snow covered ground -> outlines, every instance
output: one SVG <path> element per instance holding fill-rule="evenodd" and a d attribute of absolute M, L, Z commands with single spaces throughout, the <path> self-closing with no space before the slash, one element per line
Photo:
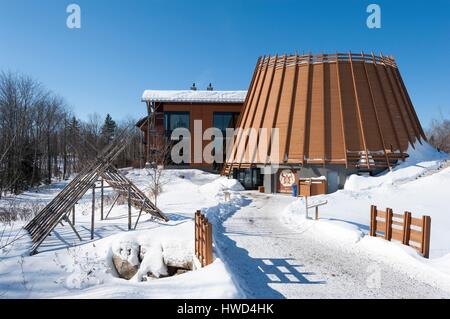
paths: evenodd
<path fill-rule="evenodd" d="M 320 207 L 320 221 L 305 220 L 303 200 L 284 195 L 268 195 L 244 191 L 236 181 L 195 170 L 166 170 L 165 177 L 167 183 L 157 205 L 171 219 L 169 223 L 152 221 L 148 215 L 143 215 L 136 231 L 127 232 L 127 205 L 119 203 L 112 211 L 107 220 L 99 221 L 99 206 L 96 212 L 95 240 L 90 240 L 91 194 L 86 194 L 77 206 L 76 227 L 84 240 L 80 243 L 69 227 L 58 226 L 41 248 L 41 254 L 28 256 L 31 243 L 27 234 L 20 231 L 25 222 L 0 225 L 0 298 L 225 298 L 262 297 L 266 298 L 359 297 L 365 298 L 450 297 L 450 213 L 447 205 L 450 186 L 450 169 L 445 155 L 437 152 L 425 144 L 410 150 L 411 157 L 392 171 L 376 177 L 350 176 L 345 189 L 332 194 L 311 198 L 310 202 L 328 200 L 328 205 Z M 432 219 L 431 258 L 426 260 L 410 247 L 367 236 L 371 204 L 383 209 L 389 207 L 398 213 L 408 210 L 415 216 L 430 215 Z M 202 210 L 214 225 L 215 262 L 208 267 L 171 277 L 141 281 L 148 269 L 162 274 L 166 271 L 160 259 L 174 258 L 182 261 L 192 259 L 194 251 L 193 216 L 197 209 Z M 129 281 L 119 278 L 112 263 L 112 254 L 121 247 L 143 246 L 153 257 L 143 259 L 140 272 Z M 60 182 L 21 195 L 0 200 L 0 206 L 19 205 L 35 210 L 55 196 L 66 183 Z M 147 193 L 149 184 L 148 172 L 144 170 L 129 170 L 126 175 Z M 224 202 L 224 190 L 231 191 L 231 201 Z M 12 240 L 15 244 L 1 248 Z M 133 210 L 134 221 L 139 211 Z M 106 193 L 112 197 L 112 190 Z"/>
<path fill-rule="evenodd" d="M 416 151 L 410 150 L 411 158 L 391 171 L 376 177 L 350 176 L 345 189 L 332 194 L 317 196 L 310 199 L 309 203 L 327 200 L 329 204 L 320 208 L 320 221 L 305 220 L 304 199 L 294 199 L 283 212 L 281 218 L 290 228 L 300 232 L 307 232 L 314 235 L 317 240 L 340 251 L 351 251 L 366 255 L 373 259 L 389 265 L 393 269 L 406 273 L 409 277 L 450 292 L 450 211 L 447 200 L 450 193 L 450 168 L 446 162 L 447 156 L 432 149 L 429 145 L 417 145 Z M 430 259 L 425 259 L 411 248 L 394 242 L 388 242 L 380 238 L 375 238 L 368 236 L 370 220 L 370 205 L 376 205 L 381 211 L 388 207 L 401 214 L 405 211 L 410 211 L 415 216 L 430 215 L 432 220 Z"/>
<path fill-rule="evenodd" d="M 225 218 L 224 214 L 234 212 L 242 202 L 242 197 L 233 190 L 242 188 L 236 181 L 195 170 L 168 171 L 163 175 L 167 183 L 164 187 L 164 192 L 158 200 L 160 209 L 172 220 L 168 223 L 151 221 L 148 215 L 142 215 L 136 231 L 127 232 L 127 205 L 116 205 L 107 220 L 99 221 L 99 206 L 96 212 L 95 240 L 90 241 L 90 230 L 91 194 L 86 194 L 77 206 L 76 227 L 84 241 L 80 243 L 69 227 L 58 226 L 49 238 L 43 244 L 39 254 L 27 257 L 31 243 L 28 235 L 20 230 L 25 222 L 16 222 L 12 226 L 2 225 L 3 234 L 0 247 L 13 240 L 17 240 L 14 244 L 0 250 L 0 298 L 235 298 L 241 296 L 223 262 L 218 258 L 208 267 L 172 277 L 139 282 L 137 276 L 129 281 L 118 278 L 111 260 L 113 249 L 117 246 L 129 242 L 135 242 L 149 246 L 162 245 L 166 251 L 172 250 L 173 255 L 193 257 L 194 249 L 194 225 L 192 219 L 197 209 L 217 213 Z M 19 203 L 23 204 L 48 202 L 66 184 L 63 182 L 31 192 L 24 193 L 16 198 Z M 145 170 L 131 170 L 127 176 L 146 192 L 149 182 L 149 178 Z M 223 203 L 224 189 L 231 191 L 231 202 Z M 6 205 L 10 198 L 1 200 L 0 205 Z M 133 221 L 137 219 L 138 211 L 133 210 Z"/>

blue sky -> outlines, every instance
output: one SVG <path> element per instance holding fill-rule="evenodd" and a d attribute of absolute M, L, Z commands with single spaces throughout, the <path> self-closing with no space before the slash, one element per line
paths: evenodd
<path fill-rule="evenodd" d="M 441 113 L 450 118 L 450 0 L 432 1 L 367 1 L 359 0 L 337 1 L 320 1 L 212 0 L 206 1 L 126 0 L 0 0 L 0 70 L 18 71 L 31 75 L 68 100 L 75 114 L 82 118 L 93 112 L 103 115 L 109 112 L 116 121 L 130 116 L 136 118 L 145 114 L 145 108 L 140 99 L 143 89 L 187 89 L 195 81 L 200 88 L 205 88 L 210 81 L 217 90 L 247 89 L 258 55 L 303 51 L 316 53 L 342 51 L 376 51 L 395 55 L 410 95 L 424 126 Z M 71 3 L 79 4 L 82 11 L 82 27 L 79 31 L 66 28 L 66 6 Z M 380 4 L 382 11 L 382 29 L 368 29 L 366 25 L 366 6 L 371 3 Z"/>

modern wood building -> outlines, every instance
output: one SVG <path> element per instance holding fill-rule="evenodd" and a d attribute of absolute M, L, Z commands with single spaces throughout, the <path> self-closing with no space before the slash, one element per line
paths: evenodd
<path fill-rule="evenodd" d="M 328 184 L 328 190 L 332 192 L 343 186 L 348 175 L 355 173 L 373 174 L 392 167 L 409 156 L 407 150 L 426 138 L 394 59 L 383 55 L 340 53 L 336 54 L 267 56 L 259 58 L 238 125 L 241 129 L 256 128 L 278 128 L 280 141 L 278 154 L 270 154 L 271 148 L 263 158 L 254 156 L 257 147 L 243 134 L 237 136 L 231 155 L 222 173 L 237 178 L 253 187 L 264 184 L 266 192 L 289 191 L 289 185 L 280 185 L 280 181 L 325 176 Z M 266 166 L 279 166 L 277 174 L 261 176 L 260 170 Z M 238 152 L 241 147 L 245 152 Z"/>
<path fill-rule="evenodd" d="M 140 120 L 136 125 L 143 131 L 144 136 L 143 141 L 146 148 L 145 154 L 147 159 L 152 151 L 164 137 L 169 139 L 174 129 L 179 128 L 186 128 L 190 131 L 192 136 L 194 136 L 194 128 L 196 121 L 201 120 L 201 132 L 204 133 L 206 129 L 214 127 L 219 129 L 225 133 L 226 128 L 235 128 L 246 96 L 247 91 L 214 91 L 211 86 L 206 90 L 196 90 L 195 85 L 189 90 L 176 91 L 174 90 L 147 90 L 143 93 L 142 102 L 146 103 L 148 115 Z M 183 163 L 177 167 L 201 168 L 208 170 L 217 170 L 222 168 L 221 164 L 209 163 L 205 163 L 203 158 L 199 161 L 194 158 L 194 142 L 192 142 L 190 155 L 191 159 L 188 163 Z M 202 146 L 201 152 L 210 141 L 205 140 L 201 142 Z M 148 125 L 150 120 L 151 126 Z"/>

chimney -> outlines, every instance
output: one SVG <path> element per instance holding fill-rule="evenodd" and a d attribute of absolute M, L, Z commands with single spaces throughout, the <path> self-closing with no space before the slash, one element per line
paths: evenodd
<path fill-rule="evenodd" d="M 210 82 L 207 88 L 207 91 L 213 91 L 214 89 L 211 83 Z"/>
<path fill-rule="evenodd" d="M 193 91 L 197 91 L 197 88 L 194 82 L 190 89 Z"/>

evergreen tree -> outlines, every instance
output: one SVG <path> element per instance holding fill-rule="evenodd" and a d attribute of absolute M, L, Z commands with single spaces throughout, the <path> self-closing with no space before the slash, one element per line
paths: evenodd
<path fill-rule="evenodd" d="M 105 121 L 101 129 L 101 138 L 103 145 L 107 145 L 109 143 L 114 139 L 117 128 L 117 124 L 116 123 L 108 113 L 105 119 L 105 120 Z"/>

